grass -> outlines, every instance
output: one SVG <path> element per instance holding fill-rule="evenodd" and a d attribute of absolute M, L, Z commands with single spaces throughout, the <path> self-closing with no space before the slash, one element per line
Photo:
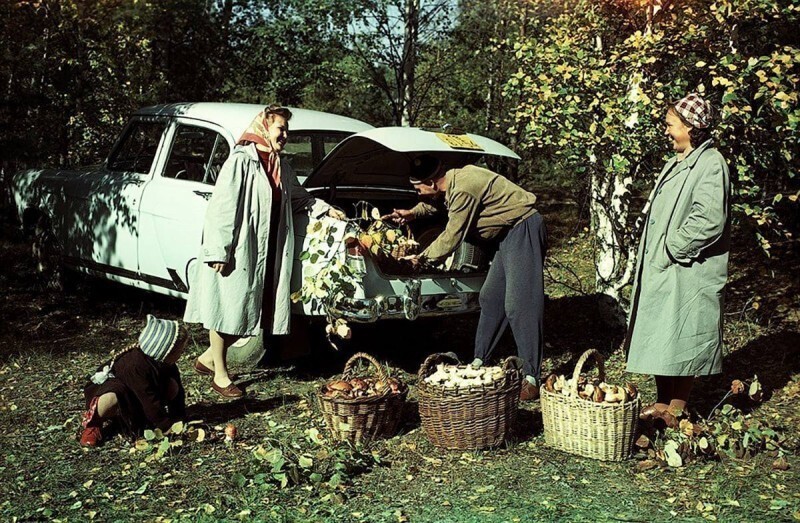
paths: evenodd
<path fill-rule="evenodd" d="M 413 325 L 389 323 L 360 327 L 339 353 L 315 343 L 313 357 L 293 364 L 280 363 L 249 379 L 247 400 L 220 402 L 205 380 L 191 372 L 191 361 L 204 349 L 204 331 L 192 327 L 194 342 L 180 363 L 188 395 L 189 417 L 214 436 L 230 421 L 238 427 L 239 437 L 231 444 L 209 437 L 204 442 L 187 441 L 160 460 L 149 450 L 137 451 L 129 441 L 117 437 L 95 451 L 79 448 L 76 439 L 83 402 L 81 390 L 86 378 L 109 351 L 136 338 L 147 313 L 173 318 L 181 317 L 183 303 L 97 282 L 82 282 L 75 293 L 64 296 L 43 290 L 36 282 L 24 242 L 6 226 L 0 245 L 0 290 L 0 493 L 0 519 L 7 521 L 221 520 L 296 521 L 424 521 L 447 522 L 490 521 L 666 521 L 670 520 L 783 521 L 800 519 L 800 460 L 790 454 L 788 471 L 772 470 L 772 457 L 692 463 L 677 469 L 662 467 L 638 473 L 634 462 L 602 463 L 556 452 L 544 445 L 538 404 L 524 405 L 514 437 L 502 449 L 474 452 L 447 452 L 430 446 L 413 414 L 405 420 L 402 435 L 358 451 L 309 436 L 325 430 L 313 397 L 314 385 L 340 371 L 349 354 L 362 349 L 389 363 L 413 385 L 418 366 L 427 354 L 447 349 L 469 358 L 476 317 L 422 321 Z M 741 245 L 735 252 L 726 312 L 726 337 L 730 349 L 723 376 L 702 379 L 694 393 L 695 405 L 703 414 L 721 398 L 733 377 L 748 378 L 757 373 L 768 393 L 765 402 L 752 413 L 788 435 L 797 435 L 800 422 L 796 407 L 800 394 L 800 343 L 796 259 L 788 257 L 769 262 Z M 598 348 L 606 355 L 609 381 L 635 380 L 648 400 L 653 396 L 652 379 L 624 374 L 620 330 L 611 329 L 598 318 L 595 299 L 578 291 L 591 289 L 591 246 L 585 233 L 569 234 L 578 228 L 554 220 L 550 238 L 570 237 L 555 244 L 548 274 L 545 371 L 570 372 L 583 349 Z M 299 482 L 282 487 L 272 474 L 272 463 L 257 457 L 259 447 L 310 457 L 322 477 L 314 481 L 304 469 Z M 513 353 L 513 338 L 505 337 L 499 350 L 504 355 Z"/>

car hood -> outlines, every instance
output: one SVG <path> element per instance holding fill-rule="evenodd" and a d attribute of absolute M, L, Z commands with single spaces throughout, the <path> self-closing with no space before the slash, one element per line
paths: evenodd
<path fill-rule="evenodd" d="M 408 181 L 412 159 L 421 154 L 437 155 L 444 163 L 474 163 L 485 157 L 498 157 L 519 159 L 518 155 L 505 146 L 489 138 L 472 134 L 447 134 L 418 128 L 400 127 L 384 127 L 364 131 L 347 137 L 332 150 L 309 176 L 304 185 L 308 187 L 359 186 L 410 188 Z"/>

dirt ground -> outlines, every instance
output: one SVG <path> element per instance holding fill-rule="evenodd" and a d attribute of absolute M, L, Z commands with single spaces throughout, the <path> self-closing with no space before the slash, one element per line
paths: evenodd
<path fill-rule="evenodd" d="M 191 362 L 205 347 L 204 331 L 192 327 L 193 341 L 179 365 L 186 384 L 189 421 L 209 435 L 204 441 L 191 440 L 185 432 L 169 439 L 182 441 L 160 458 L 151 446 L 117 437 L 98 449 L 82 450 L 76 440 L 82 408 L 82 387 L 88 376 L 110 351 L 135 339 L 147 314 L 179 319 L 184 302 L 85 279 L 68 295 L 45 290 L 34 273 L 27 244 L 6 219 L 0 232 L 0 503 L 0 519 L 6 521 L 169 520 L 346 521 L 665 521 L 669 520 L 770 521 L 800 520 L 800 483 L 796 444 L 800 426 L 800 317 L 797 253 L 777 252 L 768 260 L 742 240 L 734 251 L 726 311 L 725 335 L 729 350 L 723 375 L 701 380 L 694 391 L 693 409 L 706 416 L 736 378 L 748 379 L 757 374 L 766 392 L 764 402 L 749 413 L 790 437 L 789 470 L 775 470 L 768 454 L 738 460 L 696 461 L 679 468 L 660 466 L 639 473 L 635 460 L 608 464 L 560 453 L 545 446 L 538 403 L 523 406 L 512 439 L 499 449 L 475 452 L 447 452 L 431 446 L 418 424 L 413 387 L 420 364 L 429 353 L 451 350 L 469 359 L 476 317 L 359 326 L 337 353 L 313 336 L 312 356 L 294 362 L 272 360 L 261 371 L 243 377 L 248 393 L 244 400 L 221 402 L 203 378 L 191 372 Z M 560 215 L 574 211 L 572 207 L 548 209 L 554 246 L 547 277 L 545 372 L 570 372 L 582 351 L 596 347 L 606 356 L 609 381 L 632 380 L 640 386 L 646 402 L 653 399 L 653 381 L 641 376 L 623 376 L 622 330 L 610 328 L 598 316 L 595 296 L 577 291 L 591 289 L 591 245 L 582 229 Z M 411 402 L 399 436 L 364 449 L 352 449 L 329 441 L 314 396 L 315 385 L 341 371 L 347 357 L 362 349 L 394 368 L 412 385 Z M 214 437 L 228 421 L 237 425 L 239 436 L 231 444 Z M 513 354 L 513 338 L 505 336 L 499 355 Z M 290 467 L 298 455 L 314 463 Z M 287 463 L 273 461 L 275 448 L 280 450 Z"/>

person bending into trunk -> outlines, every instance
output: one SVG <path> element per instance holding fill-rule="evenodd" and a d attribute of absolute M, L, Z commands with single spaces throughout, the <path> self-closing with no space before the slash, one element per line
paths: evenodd
<path fill-rule="evenodd" d="M 163 320 L 148 314 L 146 326 L 139 337 L 138 341 L 113 354 L 109 362 L 99 368 L 84 388 L 87 410 L 84 414 L 80 442 L 82 446 L 94 447 L 103 440 L 102 429 L 105 421 L 116 419 L 120 421 L 123 429 L 132 435 L 137 435 L 145 429 L 166 429 L 185 415 L 185 394 L 176 362 L 182 354 L 188 340 L 188 333 L 177 321 Z"/>
<path fill-rule="evenodd" d="M 538 398 L 541 368 L 544 296 L 543 265 L 547 244 L 545 224 L 534 206 L 537 197 L 497 173 L 472 165 L 447 170 L 435 156 L 421 155 L 413 161 L 410 181 L 422 199 L 444 200 L 448 218 L 446 228 L 420 255 L 411 258 L 412 263 L 437 263 L 443 261 L 468 237 L 482 242 L 496 242 L 499 246 L 479 296 L 481 311 L 475 341 L 474 366 L 481 366 L 490 356 L 507 326 L 511 326 L 520 358 L 524 361 L 525 380 L 520 395 L 521 400 L 532 400 Z M 385 218 L 402 224 L 438 212 L 437 208 L 428 203 L 421 202 L 411 209 L 395 209 Z"/>

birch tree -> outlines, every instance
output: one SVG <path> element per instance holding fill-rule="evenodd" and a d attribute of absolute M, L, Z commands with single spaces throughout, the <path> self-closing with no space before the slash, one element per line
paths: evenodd
<path fill-rule="evenodd" d="M 350 29 L 350 44 L 367 74 L 375 86 L 383 95 L 390 108 L 395 125 L 415 125 L 429 86 L 435 82 L 436 71 L 430 70 L 425 74 L 420 74 L 417 65 L 421 50 L 445 37 L 450 23 L 448 16 L 451 6 L 447 0 L 424 2 L 420 0 L 370 0 L 354 17 Z"/>
<path fill-rule="evenodd" d="M 663 133 L 663 119 L 670 102 L 693 90 L 702 93 L 721 109 L 721 124 L 716 135 L 723 154 L 734 164 L 738 181 L 735 207 L 754 219 L 756 227 L 780 224 L 775 205 L 790 191 L 798 163 L 797 48 L 781 42 L 792 43 L 790 28 L 798 18 L 793 8 L 771 0 L 723 0 L 715 3 L 685 2 L 678 7 L 666 0 L 632 3 L 620 1 L 601 3 L 577 0 L 564 4 L 538 2 L 539 9 L 546 14 L 530 36 L 516 44 L 517 70 L 506 83 L 506 95 L 521 97 L 510 132 L 523 136 L 520 145 L 543 154 L 575 173 L 576 182 L 588 183 L 591 197 L 591 229 L 595 250 L 595 289 L 612 304 L 620 304 L 633 277 L 634 255 L 644 209 L 632 196 L 645 193 L 671 151 Z M 741 43 L 750 42 L 755 33 L 760 37 L 747 53 Z M 786 238 L 787 231 L 774 226 L 771 234 Z M 770 179 L 772 198 L 762 185 Z M 740 34 L 743 25 L 750 33 L 749 39 Z M 770 245 L 759 231 L 761 244 Z M 758 154 L 768 149 L 778 154 Z"/>

